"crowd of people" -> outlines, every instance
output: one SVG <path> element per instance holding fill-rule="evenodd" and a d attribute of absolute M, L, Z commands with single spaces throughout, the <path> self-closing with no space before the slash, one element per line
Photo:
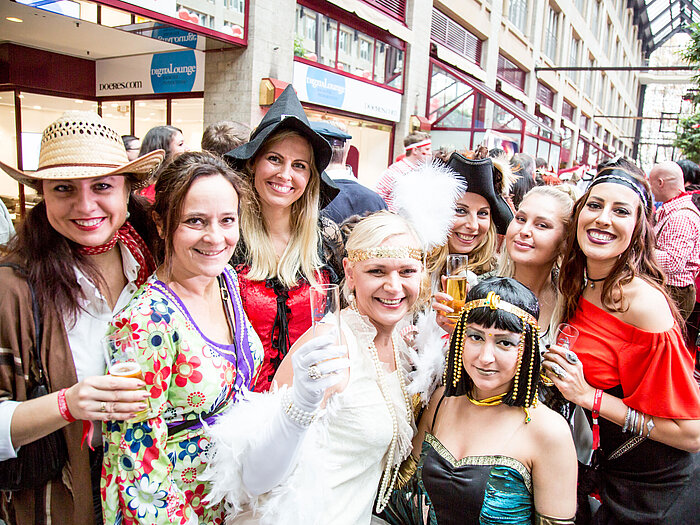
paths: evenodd
<path fill-rule="evenodd" d="M 699 523 L 700 388 L 695 370 L 700 306 L 700 169 L 688 161 L 660 163 L 646 174 L 628 158 L 614 157 L 587 171 L 551 173 L 541 159 L 480 146 L 474 151 L 433 151 L 429 134 L 414 132 L 405 138 L 405 154 L 387 169 L 373 189 L 360 184 L 347 162 L 350 136 L 341 122 L 310 122 L 292 88 L 288 86 L 253 130 L 237 122 L 219 122 L 205 129 L 200 151 L 189 150 L 179 129 L 161 125 L 139 138 L 119 135 L 93 112 L 68 112 L 43 131 L 38 170 L 26 173 L 0 162 L 0 169 L 43 196 L 6 240 L 0 262 L 0 524 L 318 524 L 359 525 Z M 313 330 L 310 296 L 328 284 L 342 289 L 342 308 L 330 330 Z M 466 254 L 468 286 L 459 304 L 447 291 L 448 260 Z M 138 365 L 126 375 L 113 365 L 125 359 Z"/>

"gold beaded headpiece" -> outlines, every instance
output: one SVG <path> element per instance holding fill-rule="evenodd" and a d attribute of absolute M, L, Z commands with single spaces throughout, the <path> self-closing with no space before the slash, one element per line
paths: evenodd
<path fill-rule="evenodd" d="M 423 254 L 422 250 L 405 246 L 407 247 L 377 247 L 366 249 L 350 250 L 348 253 L 348 260 L 351 262 L 355 262 L 378 258 L 388 258 L 405 259 L 410 258 L 422 262 L 423 258 L 422 259 Z"/>
<path fill-rule="evenodd" d="M 539 376 L 539 363 L 536 367 L 536 361 L 539 361 L 539 326 L 534 316 L 522 309 L 510 303 L 501 300 L 500 296 L 491 290 L 486 298 L 474 300 L 466 303 L 458 321 L 450 341 L 450 347 L 443 376 L 443 383 L 448 390 L 458 390 L 458 386 L 462 378 L 463 365 L 462 360 L 467 319 L 471 311 L 476 308 L 487 307 L 493 310 L 503 310 L 520 318 L 522 325 L 522 329 L 518 351 L 518 358 L 512 392 L 507 395 L 504 401 L 507 404 L 514 404 L 521 390 L 520 379 L 528 327 L 530 327 L 532 348 L 529 358 L 526 391 L 522 406 L 526 414 L 526 423 L 530 422 L 529 407 L 537 405 L 537 383 Z M 451 364 L 452 377 L 449 385 L 448 373 Z"/>

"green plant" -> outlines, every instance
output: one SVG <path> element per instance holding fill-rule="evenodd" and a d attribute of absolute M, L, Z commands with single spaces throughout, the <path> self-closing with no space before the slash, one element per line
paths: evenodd
<path fill-rule="evenodd" d="M 687 97 L 692 103 L 694 110 L 694 114 L 679 121 L 674 146 L 679 148 L 683 153 L 685 157 L 697 163 L 700 163 L 700 112 L 698 112 L 698 105 L 700 105 L 700 89 L 689 90 Z M 685 49 L 680 52 L 681 58 L 696 72 L 691 81 L 700 88 L 700 24 L 693 24 L 690 26 L 691 32 L 691 38 Z"/>
<path fill-rule="evenodd" d="M 294 40 L 294 55 L 302 58 L 306 58 L 306 51 L 304 46 L 303 37 L 299 36 L 300 35 L 295 35 Z"/>

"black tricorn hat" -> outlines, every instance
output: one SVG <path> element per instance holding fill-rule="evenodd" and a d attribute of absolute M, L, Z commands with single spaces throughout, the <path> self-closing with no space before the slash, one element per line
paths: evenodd
<path fill-rule="evenodd" d="M 468 159 L 455 151 L 451 156 L 447 164 L 449 168 L 455 171 L 459 176 L 467 181 L 467 192 L 479 194 L 486 199 L 490 206 L 492 218 L 499 234 L 505 234 L 508 226 L 514 215 L 504 198 L 496 189 L 496 171 L 490 158 L 475 160 Z"/>
<path fill-rule="evenodd" d="M 253 131 L 248 142 L 228 152 L 223 156 L 235 167 L 241 169 L 248 160 L 255 157 L 265 142 L 275 134 L 283 130 L 292 130 L 297 132 L 308 140 L 313 150 L 316 168 L 321 175 L 320 188 L 320 203 L 321 209 L 332 201 L 339 192 L 338 188 L 324 172 L 330 161 L 332 150 L 329 142 L 311 128 L 307 117 L 293 88 L 290 83 L 272 105 L 259 124 Z"/>

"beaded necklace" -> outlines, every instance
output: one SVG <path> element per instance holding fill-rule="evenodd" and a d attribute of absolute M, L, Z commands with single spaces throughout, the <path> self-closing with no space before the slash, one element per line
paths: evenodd
<path fill-rule="evenodd" d="M 380 390 L 384 398 L 392 420 L 392 438 L 390 443 L 386 465 L 383 472 L 377 499 L 376 510 L 378 514 L 382 512 L 388 503 L 392 493 L 398 475 L 400 464 L 394 465 L 394 462 L 398 440 L 398 421 L 396 411 L 387 387 L 386 380 L 386 375 L 379 359 L 377 349 L 373 340 L 368 347 L 376 372 Z M 392 333 L 392 345 L 397 373 L 400 387 L 404 398 L 408 419 L 410 422 L 412 416 L 411 405 L 406 389 L 403 373 L 400 367 L 400 360 L 396 344 L 394 340 L 394 336 Z"/>

